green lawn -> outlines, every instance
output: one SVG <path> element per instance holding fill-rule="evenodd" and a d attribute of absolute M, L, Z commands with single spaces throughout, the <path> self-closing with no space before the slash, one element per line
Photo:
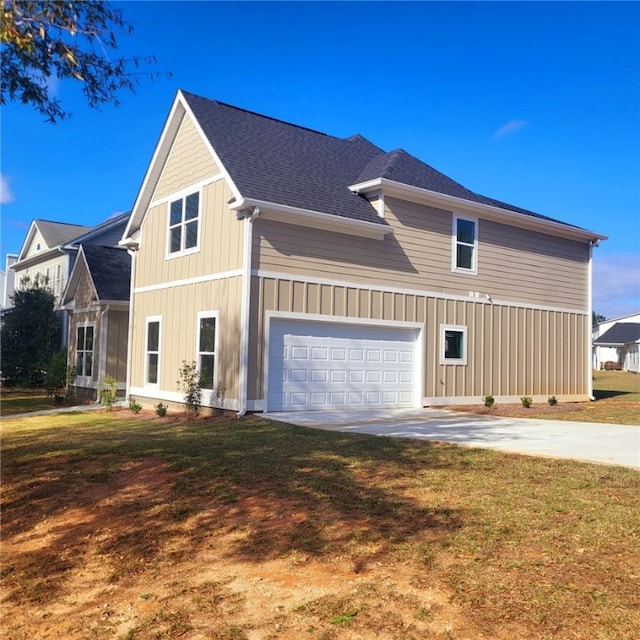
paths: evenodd
<path fill-rule="evenodd" d="M 3 387 L 0 391 L 0 415 L 5 416 L 56 408 L 53 398 L 49 398 L 44 390 L 40 389 L 30 389 L 8 388 Z"/>
<path fill-rule="evenodd" d="M 640 474 L 629 469 L 503 454 L 492 451 L 304 429 L 254 417 L 237 420 L 160 420 L 149 414 L 136 418 L 126 410 L 11 419 L 2 421 L 3 609 L 7 638 L 43 637 L 54 628 L 67 638 L 214 638 L 306 640 L 440 639 L 635 640 L 640 623 L 640 509 Z"/>

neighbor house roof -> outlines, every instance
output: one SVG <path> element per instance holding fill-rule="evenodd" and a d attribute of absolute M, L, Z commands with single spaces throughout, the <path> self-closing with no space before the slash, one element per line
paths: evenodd
<path fill-rule="evenodd" d="M 92 227 L 37 219 L 34 222 L 41 234 L 48 247 L 51 248 L 64 244 L 72 240 L 78 236 L 89 231 Z"/>
<path fill-rule="evenodd" d="M 555 224 L 561 228 L 577 230 L 582 239 L 604 238 L 580 228 L 473 192 L 402 149 L 387 153 L 359 134 L 346 138 L 340 138 L 183 91 L 179 91 L 135 204 L 131 220 L 124 236 L 130 236 L 139 228 L 172 143 L 179 129 L 179 123 L 185 112 L 191 113 L 212 153 L 216 156 L 236 198 L 230 205 L 233 209 L 245 208 L 245 203 L 262 203 L 310 213 L 316 213 L 366 223 L 380 229 L 389 229 L 388 224 L 357 188 L 378 179 L 438 194 Z"/>
<path fill-rule="evenodd" d="M 594 345 L 601 346 L 621 346 L 625 344 L 636 342 L 640 340 L 640 323 L 616 323 L 602 335 L 594 341 Z"/>
<path fill-rule="evenodd" d="M 125 249 L 93 245 L 88 245 L 82 245 L 82 250 L 99 299 L 103 301 L 128 301 L 130 296 L 131 258 Z"/>

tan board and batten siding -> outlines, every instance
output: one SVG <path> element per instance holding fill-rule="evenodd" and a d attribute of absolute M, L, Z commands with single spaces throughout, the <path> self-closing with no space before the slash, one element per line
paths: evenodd
<path fill-rule="evenodd" d="M 249 345 L 256 362 L 250 365 L 250 397 L 263 398 L 265 328 L 267 312 L 273 311 L 372 320 L 423 323 L 424 402 L 430 404 L 446 403 L 451 399 L 477 399 L 489 393 L 497 397 L 542 396 L 557 395 L 566 400 L 585 398 L 588 393 L 586 341 L 590 326 L 587 310 L 588 245 L 481 219 L 479 225 L 478 275 L 451 273 L 452 212 L 387 198 L 385 217 L 396 231 L 382 241 L 365 239 L 262 220 L 255 222 L 253 264 L 252 319 L 256 326 Z M 468 326 L 468 356 L 466 365 L 440 365 L 440 326 L 444 324 Z M 479 299 L 469 298 L 469 291 L 480 293 Z"/>
<path fill-rule="evenodd" d="M 181 398 L 177 385 L 179 365 L 184 361 L 196 360 L 198 312 L 219 311 L 218 377 L 226 388 L 226 398 L 237 398 L 239 371 L 239 337 L 242 283 L 239 273 L 242 266 L 242 225 L 226 205 L 233 196 L 224 179 L 218 179 L 202 186 L 199 251 L 187 255 L 167 258 L 168 200 L 161 202 L 149 209 L 141 227 L 141 245 L 135 260 L 134 288 L 135 296 L 134 313 L 137 330 L 133 332 L 131 355 L 131 387 L 144 387 L 144 370 L 146 317 L 161 316 L 161 335 L 159 377 L 159 389 Z M 183 121 L 152 198 L 152 202 L 167 198 L 221 174 L 190 119 L 186 117 Z"/>

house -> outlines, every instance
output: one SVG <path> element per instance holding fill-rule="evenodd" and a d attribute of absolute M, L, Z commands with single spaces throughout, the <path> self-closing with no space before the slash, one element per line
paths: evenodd
<path fill-rule="evenodd" d="M 623 366 L 625 362 L 624 343 L 617 342 L 613 343 L 609 342 L 611 337 L 607 338 L 608 342 L 602 342 L 601 338 L 611 330 L 617 323 L 628 324 L 640 323 L 640 313 L 637 313 L 611 319 L 604 320 L 594 325 L 592 330 L 593 352 L 593 368 L 596 370 L 603 369 L 606 362 L 612 362 L 618 365 Z M 628 331 L 624 329 L 624 335 L 616 333 L 613 337 L 617 339 L 623 337 L 628 337 Z"/>
<path fill-rule="evenodd" d="M 640 373 L 640 322 L 616 322 L 593 341 L 595 349 L 607 349 L 604 356 L 609 356 L 612 350 L 615 356 L 601 362 L 601 367 L 606 368 L 608 362 L 612 362 L 623 370 Z"/>
<path fill-rule="evenodd" d="M 91 244 L 81 244 L 66 288 L 62 298 L 62 306 L 69 316 L 69 364 L 76 369 L 75 389 L 79 401 L 93 401 L 98 399 L 99 390 L 107 376 L 116 380 L 118 390 L 124 395 L 126 387 L 127 358 L 128 352 L 127 346 L 129 322 L 129 307 L 131 272 L 131 258 L 125 249 Z"/>
<path fill-rule="evenodd" d="M 195 360 L 203 374 L 204 405 L 223 405 L 239 412 L 339 408 L 410 407 L 480 402 L 483 395 L 492 393 L 498 402 L 517 401 L 523 394 L 546 400 L 552 394 L 565 401 L 583 400 L 591 396 L 591 254 L 605 236 L 475 193 L 399 148 L 387 153 L 360 135 L 339 138 L 181 91 L 176 96 L 138 194 L 121 244 L 133 253 L 128 393 L 144 404 L 183 401 L 177 382 L 180 363 Z"/>
<path fill-rule="evenodd" d="M 80 245 L 95 244 L 116 246 L 121 237 L 129 217 L 127 213 L 117 215 L 94 227 L 70 224 L 38 219 L 33 220 L 17 259 L 10 268 L 14 271 L 15 285 L 18 290 L 26 276 L 32 280 L 36 277 L 46 278 L 56 298 L 56 305 L 61 321 L 60 346 L 67 345 L 68 328 L 66 322 L 66 315 L 60 309 L 62 297 Z"/>
<path fill-rule="evenodd" d="M 1 289 L 0 304 L 0 308 L 3 309 L 9 308 L 12 304 L 12 298 L 15 288 L 15 273 L 12 268 L 18 258 L 17 254 L 8 253 L 5 257 L 5 268 L 2 286 Z"/>

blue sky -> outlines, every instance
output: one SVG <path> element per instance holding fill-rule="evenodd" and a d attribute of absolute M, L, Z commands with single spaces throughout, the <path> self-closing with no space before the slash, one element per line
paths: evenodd
<path fill-rule="evenodd" d="M 73 83 L 51 83 L 56 95 L 75 115 L 57 126 L 48 124 L 31 108 L 13 104 L 1 108 L 2 254 L 19 251 L 33 217 L 91 225 L 132 207 L 169 109 L 179 88 L 341 137 L 360 133 L 387 151 L 401 147 L 475 191 L 610 236 L 594 252 L 594 309 L 610 318 L 640 310 L 640 3 L 402 2 L 305 3 L 115 2 L 135 29 L 133 35 L 120 37 L 121 55 L 157 55 L 156 71 L 170 71 L 173 77 L 141 78 L 136 94 L 121 93 L 121 106 L 89 110 Z"/>

